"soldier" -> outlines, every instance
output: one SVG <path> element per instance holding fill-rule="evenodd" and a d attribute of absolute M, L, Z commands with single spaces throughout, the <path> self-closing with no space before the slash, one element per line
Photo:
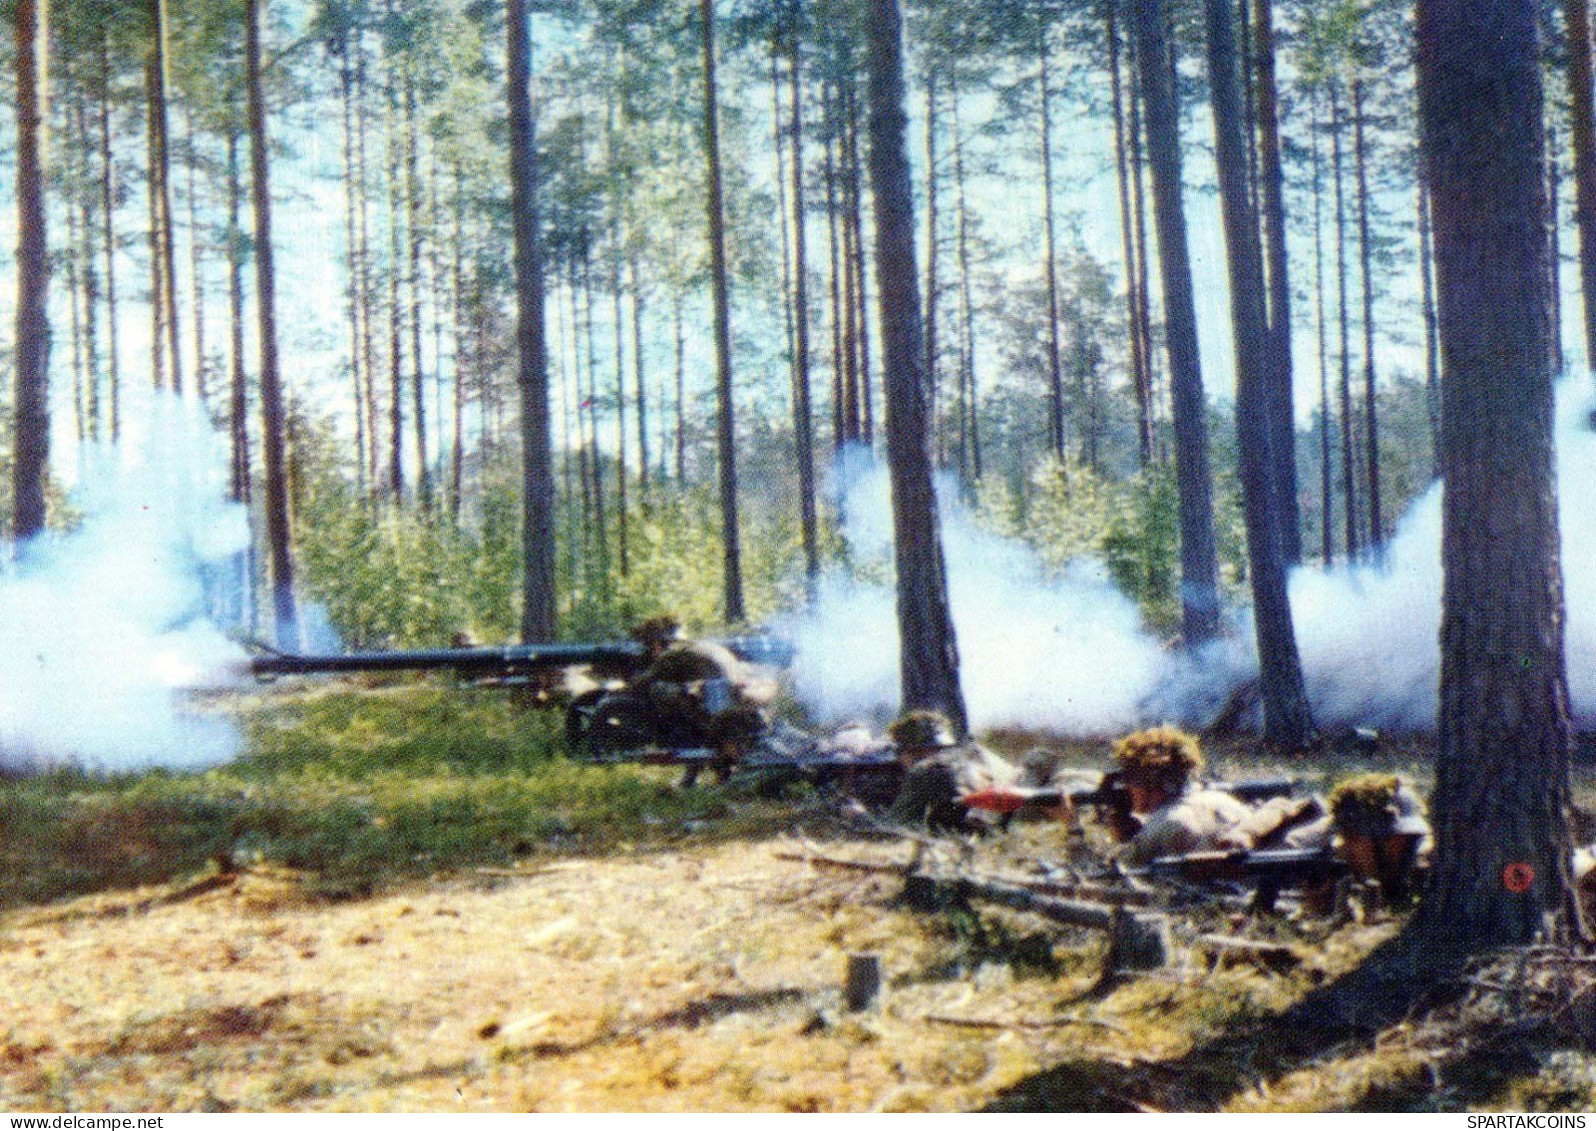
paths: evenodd
<path fill-rule="evenodd" d="M 758 678 L 728 649 L 718 644 L 684 638 L 679 621 L 669 613 L 641 621 L 631 633 L 647 650 L 651 665 L 634 680 L 628 691 L 645 702 L 655 717 L 660 737 L 667 743 L 704 745 L 716 716 L 737 706 L 764 707 L 774 695 L 773 682 Z"/>
<path fill-rule="evenodd" d="M 1019 773 L 1013 765 L 970 740 L 958 741 L 947 718 L 938 711 L 916 709 L 904 713 L 887 728 L 905 775 L 899 792 L 888 812 L 888 818 L 899 823 L 925 827 L 932 832 L 973 832 L 980 827 L 970 811 L 957 800 L 970 792 L 1017 784 Z"/>
<path fill-rule="evenodd" d="M 1412 787 L 1394 774 L 1364 773 L 1338 783 L 1331 792 L 1329 800 L 1335 852 L 1348 863 L 1355 878 L 1376 883 L 1386 904 L 1400 903 L 1410 895 L 1414 876 L 1427 857 L 1431 847 L 1431 830 L 1422 801 Z"/>
<path fill-rule="evenodd" d="M 1119 774 L 1128 794 L 1128 806 L 1112 814 L 1109 831 L 1124 843 L 1123 856 L 1127 863 L 1139 866 L 1159 857 L 1252 846 L 1245 828 L 1252 810 L 1229 793 L 1201 788 L 1192 779 L 1204 762 L 1197 739 L 1170 725 L 1137 731 L 1114 744 Z"/>

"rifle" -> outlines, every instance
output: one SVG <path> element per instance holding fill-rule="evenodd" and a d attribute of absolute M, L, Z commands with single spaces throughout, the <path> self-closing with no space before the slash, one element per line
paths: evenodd
<path fill-rule="evenodd" d="M 850 795 L 861 793 L 871 796 L 895 789 L 903 768 L 891 750 L 848 757 L 808 758 L 751 756 L 732 763 L 722 763 L 720 752 L 708 748 L 692 747 L 688 748 L 657 748 L 644 750 L 637 759 L 642 764 L 706 768 L 724 764 L 727 774 L 766 772 L 778 781 L 797 780 L 808 782 L 816 789 Z"/>
<path fill-rule="evenodd" d="M 1239 884 L 1255 891 L 1254 906 L 1260 910 L 1271 910 L 1280 892 L 1286 889 L 1313 889 L 1333 882 L 1350 872 L 1350 866 L 1327 846 L 1321 848 L 1214 851 L 1156 858 L 1144 868 L 1128 870 L 1130 874 L 1203 885 Z"/>

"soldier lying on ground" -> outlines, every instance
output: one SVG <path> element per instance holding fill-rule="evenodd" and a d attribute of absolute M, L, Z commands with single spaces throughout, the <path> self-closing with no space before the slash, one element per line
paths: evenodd
<path fill-rule="evenodd" d="M 971 740 L 958 741 L 947 718 L 938 711 L 910 710 L 893 722 L 887 730 L 904 770 L 903 783 L 887 815 L 889 820 L 938 832 L 973 832 L 984 827 L 979 817 L 958 801 L 962 796 L 978 791 L 1018 783 L 1019 771 L 1011 764 Z"/>
<path fill-rule="evenodd" d="M 1193 780 L 1204 761 L 1196 738 L 1170 725 L 1140 730 L 1119 740 L 1114 746 L 1120 778 L 1128 795 L 1128 805 L 1109 814 L 1110 833 L 1123 843 L 1122 858 L 1131 865 L 1143 865 L 1156 858 L 1219 850 L 1251 847 L 1253 838 L 1246 828 L 1254 811 L 1231 794 L 1202 787 Z"/>
<path fill-rule="evenodd" d="M 1426 863 L 1432 845 L 1431 830 L 1423 803 L 1412 786 L 1394 774 L 1370 772 L 1342 780 L 1330 792 L 1326 817 L 1289 833 L 1287 842 L 1293 847 L 1328 847 L 1349 865 L 1353 878 L 1376 887 L 1384 904 L 1398 906 L 1414 894 L 1416 876 Z"/>

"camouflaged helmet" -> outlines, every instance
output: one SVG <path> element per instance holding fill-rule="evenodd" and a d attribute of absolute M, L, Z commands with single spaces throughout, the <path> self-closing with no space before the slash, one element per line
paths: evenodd
<path fill-rule="evenodd" d="M 918 750 L 948 748 L 958 744 L 952 725 L 945 715 L 935 710 L 915 709 L 903 713 L 888 728 L 887 733 L 895 746 L 904 750 Z"/>
<path fill-rule="evenodd" d="M 647 618 L 635 624 L 630 630 L 629 635 L 635 640 L 645 645 L 662 647 L 682 637 L 682 624 L 675 615 L 667 613 Z"/>
<path fill-rule="evenodd" d="M 1396 775 L 1372 772 L 1358 775 L 1340 782 L 1331 792 L 1329 800 L 1335 827 L 1340 834 L 1380 837 L 1396 835 L 1427 835 L 1430 831 L 1422 803 L 1413 790 Z"/>
<path fill-rule="evenodd" d="M 1143 780 L 1184 783 L 1202 767 L 1203 759 L 1197 738 L 1173 726 L 1160 726 L 1137 731 L 1115 742 L 1114 751 L 1122 773 Z"/>

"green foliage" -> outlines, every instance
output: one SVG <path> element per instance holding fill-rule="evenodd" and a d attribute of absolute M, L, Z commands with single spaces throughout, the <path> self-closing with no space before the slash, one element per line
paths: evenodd
<path fill-rule="evenodd" d="M 571 639 L 614 636 L 645 615 L 663 611 L 673 612 L 692 630 L 721 624 L 724 564 L 718 496 L 709 487 L 686 491 L 655 487 L 646 502 L 631 496 L 628 515 L 628 572 L 620 576 L 612 532 L 608 586 L 590 570 L 571 576 L 566 555 L 562 555 L 562 632 Z M 757 623 L 794 602 L 801 590 L 799 534 L 793 507 L 748 507 L 742 510 L 741 538 L 744 596 L 751 622 Z"/>
<path fill-rule="evenodd" d="M 741 836 L 747 826 L 738 815 L 768 823 L 776 813 L 765 802 L 736 801 L 714 788 L 680 792 L 670 787 L 670 771 L 640 767 L 579 765 L 559 755 L 559 713 L 521 711 L 506 695 L 408 679 L 369 690 L 281 691 L 231 707 L 243 732 L 243 749 L 237 761 L 198 775 L 163 772 L 110 776 L 64 771 L 0 784 L 0 908 L 180 879 L 211 867 L 261 863 L 301 870 L 310 895 L 359 896 L 387 883 L 464 867 L 553 855 L 604 853 L 691 836 Z M 731 818 L 701 831 L 708 817 Z"/>
<path fill-rule="evenodd" d="M 1148 622 L 1160 631 L 1172 631 L 1180 622 L 1179 500 L 1172 468 L 1160 468 L 1138 475 L 1125 486 L 1101 536 L 1102 556 L 1119 586 L 1139 603 Z"/>
<path fill-rule="evenodd" d="M 1173 464 L 1163 462 L 1123 480 L 1108 478 L 1072 462 L 1065 473 L 1051 457 L 1038 464 L 1029 481 L 1019 489 L 996 477 L 983 482 L 977 508 L 983 522 L 1000 534 L 1026 541 L 1050 567 L 1061 569 L 1077 556 L 1101 559 L 1120 588 L 1138 604 L 1149 627 L 1156 632 L 1174 631 L 1180 623 L 1179 493 Z M 1221 469 L 1214 477 L 1214 527 L 1222 587 L 1236 597 L 1245 578 L 1246 545 L 1239 493 L 1234 476 Z"/>

